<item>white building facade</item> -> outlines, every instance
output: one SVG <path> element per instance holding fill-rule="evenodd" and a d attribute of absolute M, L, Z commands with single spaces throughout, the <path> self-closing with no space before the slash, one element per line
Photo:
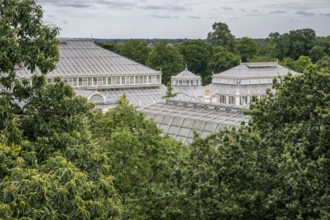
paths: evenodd
<path fill-rule="evenodd" d="M 209 90 L 212 97 L 212 102 L 228 105 L 247 106 L 252 99 L 253 96 L 259 99 L 266 97 L 266 93 L 267 89 L 271 89 L 273 81 L 276 78 L 285 77 L 289 72 L 293 75 L 299 74 L 280 65 L 276 62 L 261 62 L 259 63 L 242 63 L 239 65 L 226 71 L 216 74 L 212 75 L 212 84 L 208 85 Z"/>
<path fill-rule="evenodd" d="M 124 93 L 130 95 L 128 98 L 134 105 L 148 105 L 160 100 L 163 95 L 165 95 L 166 89 L 161 83 L 161 72 L 157 71 L 117 54 L 97 46 L 92 39 L 62 38 L 59 42 L 60 57 L 55 69 L 47 74 L 47 78 L 49 82 L 53 82 L 56 77 L 60 77 L 65 82 L 73 87 L 78 95 L 84 96 L 90 100 L 100 104 L 101 98 L 94 101 L 95 96 L 86 95 L 95 92 L 99 92 L 105 102 L 116 102 L 119 97 Z M 30 79 L 32 76 L 31 72 L 26 69 L 21 69 L 16 72 L 18 77 L 22 79 Z M 41 74 L 38 68 L 34 74 Z"/>

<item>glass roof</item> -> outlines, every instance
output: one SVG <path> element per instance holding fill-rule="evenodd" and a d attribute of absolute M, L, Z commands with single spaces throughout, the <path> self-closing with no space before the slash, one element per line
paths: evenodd
<path fill-rule="evenodd" d="M 163 85 L 159 85 L 161 86 L 147 88 L 125 89 L 117 89 L 105 91 L 100 92 L 106 96 L 106 100 L 111 103 L 116 102 L 119 98 L 121 96 L 126 93 L 127 100 L 132 104 L 135 106 L 140 107 L 144 107 L 153 104 L 162 100 L 162 98 L 166 93 L 166 87 Z"/>
<path fill-rule="evenodd" d="M 58 76 L 65 77 L 90 76 L 123 75 L 161 75 L 160 71 L 157 71 L 138 63 L 100 47 L 95 44 L 92 39 L 73 39 L 60 39 L 60 59 L 55 69 L 48 74 L 48 77 L 54 77 Z M 31 73 L 25 69 L 17 70 L 18 77 L 30 77 Z M 36 69 L 36 73 L 40 73 L 40 71 Z"/>
<path fill-rule="evenodd" d="M 290 70 L 287 68 L 282 66 L 275 62 L 261 62 L 259 63 L 241 63 L 241 64 L 230 69 L 213 75 L 213 79 L 216 78 L 221 78 L 242 79 L 254 79 L 258 78 L 259 79 L 270 78 L 270 79 L 278 77 L 287 75 L 289 71 L 290 73 L 294 75 L 298 74 L 297 72 Z"/>
<path fill-rule="evenodd" d="M 187 67 L 183 70 L 183 71 L 176 75 L 171 77 L 173 79 L 180 79 L 193 80 L 197 79 L 197 80 L 201 79 L 201 76 L 196 75 L 188 70 Z"/>
<path fill-rule="evenodd" d="M 233 108 L 222 105 L 197 102 L 191 102 L 175 100 L 167 100 L 145 107 L 139 110 L 145 113 L 147 117 L 153 119 L 158 126 L 166 134 L 177 140 L 182 141 L 185 145 L 189 145 L 192 141 L 194 131 L 200 134 L 204 138 L 212 133 L 217 131 L 222 128 L 228 127 L 237 126 L 243 121 L 248 121 L 249 116 L 243 114 L 241 110 L 243 109 L 238 107 Z"/>

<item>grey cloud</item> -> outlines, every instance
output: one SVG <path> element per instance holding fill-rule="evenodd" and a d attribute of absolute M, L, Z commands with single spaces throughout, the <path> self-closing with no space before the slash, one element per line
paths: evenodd
<path fill-rule="evenodd" d="M 64 24 L 68 24 L 68 21 L 67 20 L 63 20 L 62 23 Z"/>
<path fill-rule="evenodd" d="M 309 12 L 303 11 L 300 11 L 296 12 L 296 14 L 304 16 L 313 16 L 316 14 Z"/>
<path fill-rule="evenodd" d="M 258 16 L 265 15 L 258 10 L 256 9 L 252 9 L 254 10 L 250 10 L 252 11 L 246 15 L 249 16 Z"/>
<path fill-rule="evenodd" d="M 135 5 L 129 2 L 121 1 L 113 1 L 109 2 L 103 1 L 105 2 L 100 2 L 98 3 L 104 4 L 109 6 L 120 7 L 134 6 Z"/>
<path fill-rule="evenodd" d="M 274 11 L 269 12 L 272 14 L 285 14 L 286 12 L 287 11 L 279 10 L 276 10 Z"/>
<path fill-rule="evenodd" d="M 310 10 L 312 8 L 317 9 L 321 9 L 328 8 L 329 6 L 329 1 L 327 0 L 312 0 L 314 1 L 306 0 L 294 0 L 290 1 L 284 1 L 281 3 L 276 2 L 278 1 L 273 1 L 273 3 L 268 4 L 264 7 L 266 7 L 279 10 L 283 10 L 283 9 L 287 10 L 306 11 Z"/>
<path fill-rule="evenodd" d="M 129 9 L 136 6 L 129 0 L 92 0 L 88 1 L 76 0 L 40 0 L 38 1 L 42 4 L 53 5 L 57 7 L 63 7 L 82 8 L 89 8 L 98 4 L 104 5 L 110 7 L 110 8 L 121 9 Z"/>
<path fill-rule="evenodd" d="M 177 16 L 173 16 L 161 14 L 152 14 L 154 15 L 149 15 L 154 18 L 164 19 L 168 19 L 179 18 Z"/>
<path fill-rule="evenodd" d="M 183 11 L 187 10 L 187 4 L 183 3 L 185 1 L 179 0 L 165 0 L 161 1 L 149 0 L 132 0 L 138 8 L 142 9 L 151 10 L 160 10 Z M 125 0 L 127 1 L 129 0 Z"/>
<path fill-rule="evenodd" d="M 56 7 L 60 7 L 83 8 L 91 8 L 100 5 L 105 6 L 111 9 L 123 10 L 127 10 L 137 8 L 149 10 L 162 10 L 181 11 L 185 11 L 189 9 L 178 1 L 170 1 L 158 3 L 159 2 L 141 0 L 137 1 L 133 0 L 89 0 L 85 1 L 81 0 L 39 0 L 42 5 L 51 5 Z"/>
<path fill-rule="evenodd" d="M 221 7 L 223 10 L 233 10 L 233 8 L 225 6 Z"/>
<path fill-rule="evenodd" d="M 89 2 L 89 3 L 84 1 L 74 0 L 69 1 L 63 0 L 39 0 L 40 4 L 44 4 L 53 5 L 59 7 L 66 7 L 83 8 L 87 8 L 93 6 L 93 3 Z"/>
<path fill-rule="evenodd" d="M 197 16 L 186 16 L 187 18 L 192 19 L 201 19 L 201 17 Z"/>
<path fill-rule="evenodd" d="M 142 6 L 139 6 L 139 8 L 149 10 L 168 10 L 183 11 L 187 10 L 187 8 L 183 6 L 176 5 L 176 6 L 160 5 L 146 5 Z"/>
<path fill-rule="evenodd" d="M 111 9 L 118 9 L 127 10 L 132 9 L 137 6 L 132 2 L 128 0 L 94 0 L 95 4 L 105 5 L 106 6 Z"/>
<path fill-rule="evenodd" d="M 187 10 L 187 8 L 183 6 L 172 6 L 168 9 L 178 10 L 179 11 L 183 11 Z"/>
<path fill-rule="evenodd" d="M 143 9 L 152 10 L 159 10 L 166 9 L 166 7 L 159 5 L 147 5 L 145 6 L 140 6 L 139 8 Z"/>
<path fill-rule="evenodd" d="M 321 13 L 320 15 L 326 16 L 330 16 L 330 13 Z"/>

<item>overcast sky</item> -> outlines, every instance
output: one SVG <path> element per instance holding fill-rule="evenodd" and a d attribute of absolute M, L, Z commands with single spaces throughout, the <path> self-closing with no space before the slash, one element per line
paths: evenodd
<path fill-rule="evenodd" d="M 44 11 L 44 23 L 53 24 L 61 28 L 60 37 L 123 38 L 176 38 L 205 39 L 208 32 L 212 31 L 212 24 L 216 22 L 223 22 L 227 24 L 233 34 L 238 37 L 266 38 L 270 32 L 277 32 L 282 33 L 297 29 L 308 28 L 314 29 L 319 36 L 330 35 L 330 0 L 38 0 Z"/>

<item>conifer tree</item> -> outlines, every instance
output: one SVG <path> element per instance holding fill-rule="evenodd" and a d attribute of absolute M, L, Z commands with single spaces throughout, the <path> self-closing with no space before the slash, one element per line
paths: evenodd
<path fill-rule="evenodd" d="M 173 92 L 173 88 L 170 81 L 169 83 L 168 81 L 167 86 L 167 88 L 166 95 L 162 97 L 163 99 L 167 98 L 171 98 L 176 96 L 178 94 L 174 93 Z"/>

